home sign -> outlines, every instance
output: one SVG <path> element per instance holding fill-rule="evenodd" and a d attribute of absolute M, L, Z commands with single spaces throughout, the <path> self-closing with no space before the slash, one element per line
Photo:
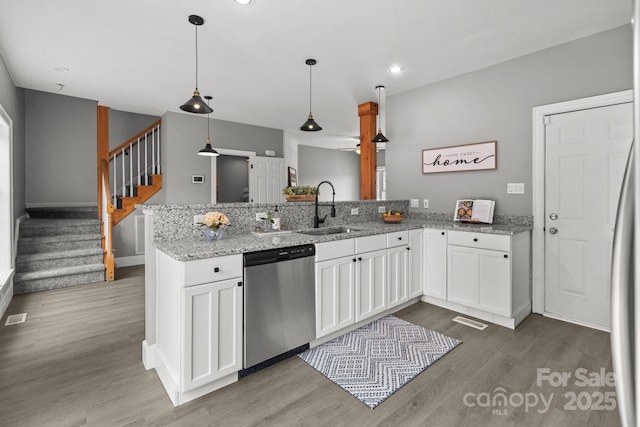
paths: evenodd
<path fill-rule="evenodd" d="M 422 174 L 432 173 L 485 170 L 497 168 L 496 147 L 496 141 L 485 142 L 429 149 L 422 150 Z"/>

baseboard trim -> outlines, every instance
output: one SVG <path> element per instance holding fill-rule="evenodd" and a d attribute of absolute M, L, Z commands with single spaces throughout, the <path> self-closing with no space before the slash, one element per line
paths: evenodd
<path fill-rule="evenodd" d="M 53 203 L 25 203 L 26 208 L 45 208 L 68 207 L 97 207 L 97 202 L 57 202 Z"/>
<path fill-rule="evenodd" d="M 116 267 L 125 267 L 130 266 L 141 265 L 145 264 L 145 255 L 137 255 L 135 256 L 131 256 L 115 258 L 114 263 L 115 261 Z"/>
<path fill-rule="evenodd" d="M 146 340 L 142 340 L 142 363 L 146 370 L 155 369 L 155 355 L 156 345 L 149 345 Z"/>
<path fill-rule="evenodd" d="M 11 270 L 0 272 L 0 319 L 4 316 L 13 296 L 13 287 L 12 280 L 15 269 L 11 269 Z"/>
<path fill-rule="evenodd" d="M 610 328 L 603 327 L 603 326 L 577 320 L 565 317 L 555 314 L 547 312 L 543 312 L 542 315 L 549 318 L 565 322 L 574 324 L 576 325 L 598 330 L 605 332 L 610 333 Z"/>

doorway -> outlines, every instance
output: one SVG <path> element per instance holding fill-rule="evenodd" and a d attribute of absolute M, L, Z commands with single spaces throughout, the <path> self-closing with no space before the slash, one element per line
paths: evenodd
<path fill-rule="evenodd" d="M 533 187 L 534 201 L 533 260 L 533 311 L 551 317 L 602 330 L 609 330 L 610 257 L 612 232 L 622 175 L 632 137 L 632 122 L 631 91 L 617 93 L 534 108 L 534 174 Z"/>

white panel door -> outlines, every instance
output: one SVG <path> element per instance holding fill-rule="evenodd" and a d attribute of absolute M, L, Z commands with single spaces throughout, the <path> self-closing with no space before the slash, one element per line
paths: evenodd
<path fill-rule="evenodd" d="M 545 135 L 545 312 L 573 321 L 608 329 L 610 325 L 610 267 L 611 249 L 617 204 L 625 165 L 633 135 L 632 103 L 616 105 L 548 116 Z"/>
<path fill-rule="evenodd" d="M 354 296 L 355 264 L 353 256 L 345 257 L 316 263 L 315 268 L 316 304 L 316 339 L 341 329 L 355 323 L 354 308 Z"/>
<path fill-rule="evenodd" d="M 355 321 L 358 322 L 383 311 L 387 308 L 387 258 L 386 249 L 362 254 L 356 256 L 355 301 Z"/>
<path fill-rule="evenodd" d="M 242 366 L 242 278 L 238 278 L 189 287 L 183 290 L 184 323 L 182 376 L 181 393 L 209 383 L 213 380 L 227 376 L 240 370 Z"/>
<path fill-rule="evenodd" d="M 250 158 L 249 181 L 249 201 L 252 203 L 281 203 L 284 199 L 281 191 L 286 187 L 287 180 L 285 162 L 284 158 L 254 156 Z"/>

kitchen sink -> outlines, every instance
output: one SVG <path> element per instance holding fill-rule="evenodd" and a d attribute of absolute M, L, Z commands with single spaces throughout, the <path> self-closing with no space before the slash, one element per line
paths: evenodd
<path fill-rule="evenodd" d="M 355 232 L 361 230 L 357 229 L 348 227 L 329 227 L 325 228 L 322 228 L 298 231 L 298 233 L 309 235 L 328 235 L 337 234 L 350 233 Z"/>

